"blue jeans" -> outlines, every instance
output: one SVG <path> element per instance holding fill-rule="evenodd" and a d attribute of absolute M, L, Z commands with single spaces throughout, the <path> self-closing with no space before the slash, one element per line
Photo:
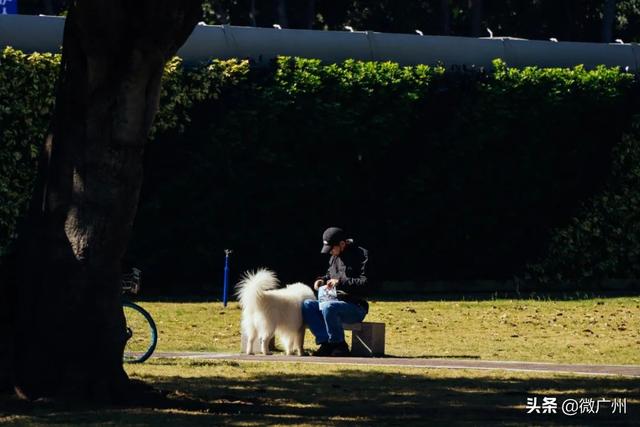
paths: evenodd
<path fill-rule="evenodd" d="M 344 330 L 342 326 L 343 323 L 354 323 L 361 322 L 364 318 L 366 313 L 364 309 L 358 305 L 341 301 L 333 301 L 320 303 L 315 300 L 304 300 L 302 307 L 302 312 L 304 320 L 307 325 L 316 338 L 316 344 L 320 344 L 328 342 L 335 343 L 344 342 Z"/>

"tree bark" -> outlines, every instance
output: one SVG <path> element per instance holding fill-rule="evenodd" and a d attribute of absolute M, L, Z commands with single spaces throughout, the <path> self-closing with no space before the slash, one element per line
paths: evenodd
<path fill-rule="evenodd" d="M 63 53 L 52 131 L 44 145 L 26 227 L 20 236 L 20 267 L 15 296 L 14 350 L 11 369 L 16 392 L 26 398 L 62 395 L 74 398 L 107 401 L 125 397 L 129 381 L 122 364 L 124 341 L 124 318 L 120 302 L 121 261 L 127 246 L 137 206 L 142 180 L 142 158 L 148 133 L 157 109 L 162 72 L 165 63 L 187 39 L 202 14 L 200 0 L 171 1 L 167 0 L 75 0 L 71 4 L 64 30 Z"/>
<path fill-rule="evenodd" d="M 605 0 L 603 7 L 603 18 L 601 36 L 601 41 L 605 43 L 609 43 L 613 41 L 613 30 L 615 18 L 616 10 L 616 0 Z"/>

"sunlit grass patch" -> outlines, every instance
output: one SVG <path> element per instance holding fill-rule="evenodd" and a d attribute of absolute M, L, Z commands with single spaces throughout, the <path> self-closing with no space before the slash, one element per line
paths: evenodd
<path fill-rule="evenodd" d="M 640 297 L 622 297 L 569 300 L 505 299 L 477 301 L 372 301 L 367 321 L 386 322 L 386 353 L 393 356 L 459 358 L 476 358 L 486 360 L 513 360 L 568 363 L 640 364 Z M 238 352 L 240 344 L 240 310 L 235 302 L 224 308 L 220 302 L 142 302 L 156 320 L 159 332 L 158 351 L 193 351 Z M 307 348 L 315 348 L 313 336 L 308 332 L 305 341 Z"/>

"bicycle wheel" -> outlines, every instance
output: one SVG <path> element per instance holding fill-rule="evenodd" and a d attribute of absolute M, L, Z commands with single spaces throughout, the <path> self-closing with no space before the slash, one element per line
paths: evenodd
<path fill-rule="evenodd" d="M 155 349 L 157 342 L 157 331 L 156 326 L 152 318 L 148 312 L 138 305 L 129 301 L 123 301 L 122 303 L 126 321 L 126 328 L 127 340 L 124 351 L 123 360 L 127 363 L 141 363 L 148 359 Z"/>

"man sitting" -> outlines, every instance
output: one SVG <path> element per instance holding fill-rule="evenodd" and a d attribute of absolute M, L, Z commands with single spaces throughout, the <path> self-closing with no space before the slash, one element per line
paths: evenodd
<path fill-rule="evenodd" d="M 329 227 L 323 234 L 323 245 L 321 253 L 325 254 L 330 253 L 329 266 L 326 274 L 315 281 L 313 288 L 319 291 L 319 300 L 305 300 L 302 307 L 302 311 L 305 322 L 316 338 L 316 343 L 320 345 L 319 349 L 314 352 L 314 356 L 349 356 L 349 349 L 344 338 L 343 323 L 355 323 L 362 322 L 368 312 L 368 304 L 363 298 L 368 288 L 366 270 L 368 259 L 368 251 L 354 244 L 353 239 L 347 239 L 345 233 L 341 228 Z"/>

